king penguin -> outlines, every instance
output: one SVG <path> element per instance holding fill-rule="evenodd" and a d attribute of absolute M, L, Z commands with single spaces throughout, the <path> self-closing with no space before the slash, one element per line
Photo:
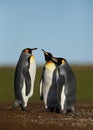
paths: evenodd
<path fill-rule="evenodd" d="M 57 64 L 53 63 L 51 59 L 52 55 L 51 53 L 47 52 L 42 49 L 42 50 L 44 54 L 46 63 L 45 64 L 43 68 L 43 71 L 42 76 L 40 82 L 40 97 L 42 101 L 43 99 L 46 111 L 51 112 L 56 112 L 58 113 L 60 109 L 59 107 L 60 107 L 57 100 L 57 89 L 56 87 L 57 75 L 58 77 L 56 69 L 56 65 Z"/>
<path fill-rule="evenodd" d="M 22 51 L 17 64 L 16 67 L 15 71 L 14 84 L 15 100 L 13 107 L 15 108 L 19 106 L 21 107 L 21 110 L 26 111 L 26 108 L 29 98 L 32 97 L 34 89 L 34 83 L 36 71 L 36 65 L 34 56 L 32 55 L 32 51 L 37 49 L 38 48 L 29 49 L 31 48 L 27 48 Z"/>
<path fill-rule="evenodd" d="M 73 71 L 68 63 L 66 59 L 62 58 L 58 58 L 52 57 L 52 60 L 57 63 L 58 68 L 59 78 L 57 82 L 57 90 L 58 100 L 61 106 L 61 110 L 63 113 L 67 113 L 71 112 L 74 113 L 75 111 L 76 94 L 76 88 L 77 88 L 75 75 Z"/>

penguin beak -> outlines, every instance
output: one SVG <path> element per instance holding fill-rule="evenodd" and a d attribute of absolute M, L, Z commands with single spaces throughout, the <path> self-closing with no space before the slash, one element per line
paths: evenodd
<path fill-rule="evenodd" d="M 45 53 L 45 52 L 42 48 L 41 50 Z"/>
<path fill-rule="evenodd" d="M 55 62 L 57 62 L 57 58 L 53 57 L 52 56 L 52 60 Z"/>
<path fill-rule="evenodd" d="M 39 48 L 32 48 L 31 50 L 33 50 L 31 51 L 35 50 Z"/>
<path fill-rule="evenodd" d="M 31 54 L 33 50 L 39 49 L 37 48 L 31 48 L 33 49 L 29 48 L 27 48 L 22 51 L 25 52 L 27 54 Z"/>
<path fill-rule="evenodd" d="M 48 54 L 45 50 L 41 49 L 45 55 L 49 55 Z"/>

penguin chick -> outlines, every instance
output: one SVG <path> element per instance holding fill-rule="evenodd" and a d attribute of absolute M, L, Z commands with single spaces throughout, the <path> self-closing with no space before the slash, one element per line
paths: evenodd
<path fill-rule="evenodd" d="M 45 108 L 47 111 L 55 112 L 53 111 L 58 112 L 59 112 L 59 107 L 57 99 L 57 92 L 56 83 L 57 77 L 56 64 L 52 62 L 51 58 L 52 56 L 52 54 L 48 52 L 47 52 L 42 49 L 42 50 L 44 54 L 46 63 L 45 64 L 43 68 L 43 71 L 40 83 L 40 96 L 41 100 L 45 101 L 44 102 Z"/>
<path fill-rule="evenodd" d="M 57 89 L 58 100 L 61 106 L 61 111 L 63 111 L 63 113 L 66 113 L 73 112 L 74 114 L 75 110 L 76 94 L 76 87 L 77 89 L 76 85 L 77 87 L 76 83 L 76 79 L 74 73 L 66 60 L 67 59 L 62 58 L 58 58 L 52 57 L 52 60 L 57 64 L 58 68 L 59 78 L 57 83 L 57 87 L 58 91 Z"/>
<path fill-rule="evenodd" d="M 31 48 L 33 49 L 27 48 L 22 51 L 17 64 L 16 67 L 15 71 L 14 84 L 15 100 L 13 107 L 15 108 L 19 106 L 19 105 L 21 106 L 21 110 L 25 111 L 26 109 L 27 104 L 29 99 L 33 94 L 34 88 L 34 83 L 36 71 L 36 66 L 34 56 L 32 55 L 32 51 L 38 49 L 36 48 Z"/>

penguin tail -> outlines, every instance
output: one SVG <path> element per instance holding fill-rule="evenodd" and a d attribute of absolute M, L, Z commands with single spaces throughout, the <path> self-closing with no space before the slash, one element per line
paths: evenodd
<path fill-rule="evenodd" d="M 13 108 L 16 108 L 20 106 L 21 102 L 22 101 L 16 100 L 15 101 L 13 105 Z"/>

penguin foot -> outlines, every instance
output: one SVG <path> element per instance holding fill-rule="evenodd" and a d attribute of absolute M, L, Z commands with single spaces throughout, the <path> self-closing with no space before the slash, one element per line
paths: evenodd
<path fill-rule="evenodd" d="M 53 107 L 50 108 L 51 112 L 54 112 L 55 108 Z"/>
<path fill-rule="evenodd" d="M 60 109 L 58 108 L 52 107 L 48 107 L 47 109 L 46 107 L 46 112 L 51 112 L 60 113 Z"/>
<path fill-rule="evenodd" d="M 21 107 L 21 110 L 24 112 L 31 112 L 31 109 L 27 109 L 27 107 Z"/>
<path fill-rule="evenodd" d="M 20 102 L 17 100 L 16 100 L 13 105 L 13 109 L 20 107 Z"/>
<path fill-rule="evenodd" d="M 55 113 L 60 113 L 60 109 L 58 108 L 56 108 L 55 111 Z"/>
<path fill-rule="evenodd" d="M 25 112 L 27 112 L 27 111 L 26 107 L 23 107 L 22 103 L 21 105 L 20 103 L 21 110 Z"/>
<path fill-rule="evenodd" d="M 21 110 L 25 112 L 27 111 L 25 107 L 21 107 Z"/>
<path fill-rule="evenodd" d="M 63 115 L 64 114 L 74 113 L 72 110 L 68 109 L 67 109 L 63 111 Z"/>
<path fill-rule="evenodd" d="M 25 108 L 23 111 L 26 112 L 30 112 L 32 111 Z"/>
<path fill-rule="evenodd" d="M 46 108 L 46 112 L 50 112 L 50 109 L 48 108 Z"/>
<path fill-rule="evenodd" d="M 49 107 L 45 110 L 48 112 L 54 112 L 55 108 L 53 107 Z"/>

